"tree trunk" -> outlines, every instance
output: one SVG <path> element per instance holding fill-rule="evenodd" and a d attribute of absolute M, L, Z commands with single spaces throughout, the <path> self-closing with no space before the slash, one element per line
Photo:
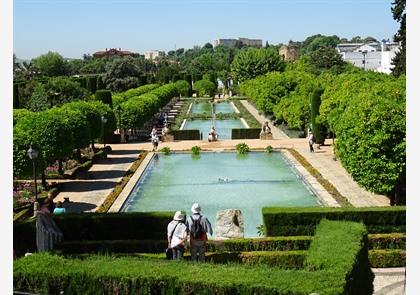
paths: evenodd
<path fill-rule="evenodd" d="M 59 175 L 63 175 L 64 173 L 63 168 L 63 164 L 61 159 L 59 159 L 58 162 L 58 171 Z"/>
<path fill-rule="evenodd" d="M 92 149 L 94 149 L 95 148 L 94 143 L 94 139 L 92 139 L 91 144 Z"/>
<path fill-rule="evenodd" d="M 45 171 L 42 171 L 41 177 L 42 181 L 42 184 L 43 190 L 47 190 L 47 185 Z"/>

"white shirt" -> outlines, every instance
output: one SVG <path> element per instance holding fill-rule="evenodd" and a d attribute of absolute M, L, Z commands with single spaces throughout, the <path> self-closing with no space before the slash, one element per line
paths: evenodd
<path fill-rule="evenodd" d="M 169 239 L 171 234 L 173 230 L 173 233 L 172 238 L 170 243 L 170 247 L 173 248 L 180 244 L 181 244 L 182 239 L 186 238 L 187 234 L 187 228 L 185 224 L 181 222 L 173 220 L 168 224 L 167 231 L 167 235 Z"/>

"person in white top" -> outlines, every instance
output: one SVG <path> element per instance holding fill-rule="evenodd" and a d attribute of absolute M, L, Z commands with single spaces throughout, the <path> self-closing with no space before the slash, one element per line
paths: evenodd
<path fill-rule="evenodd" d="M 168 224 L 167 228 L 167 232 L 168 248 L 172 248 L 173 259 L 182 259 L 185 250 L 185 246 L 187 238 L 187 228 L 184 222 L 185 216 L 181 211 L 177 211 L 174 216 L 173 220 Z"/>

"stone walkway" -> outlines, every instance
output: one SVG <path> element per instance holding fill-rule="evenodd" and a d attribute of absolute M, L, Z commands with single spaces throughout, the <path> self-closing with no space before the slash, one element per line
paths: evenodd
<path fill-rule="evenodd" d="M 374 291 L 373 295 L 401 295 L 405 294 L 405 268 L 372 268 L 375 275 L 374 284 Z"/>
<path fill-rule="evenodd" d="M 95 211 L 97 207 L 101 205 L 105 199 L 115 186 L 122 178 L 131 165 L 137 158 L 140 152 L 138 144 L 119 144 L 115 145 L 110 145 L 113 151 L 109 153 L 107 159 L 100 160 L 89 169 L 89 179 L 83 180 L 70 180 L 62 183 L 60 192 L 55 199 L 55 201 L 63 201 L 65 197 L 69 197 L 71 202 L 63 204 L 68 212 L 88 212 Z"/>

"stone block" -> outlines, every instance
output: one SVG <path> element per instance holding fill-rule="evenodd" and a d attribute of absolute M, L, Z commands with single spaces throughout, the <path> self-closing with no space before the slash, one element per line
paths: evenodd
<path fill-rule="evenodd" d="M 222 210 L 217 212 L 216 216 L 215 239 L 244 238 L 244 221 L 243 216 L 241 211 L 237 209 L 228 209 Z"/>

